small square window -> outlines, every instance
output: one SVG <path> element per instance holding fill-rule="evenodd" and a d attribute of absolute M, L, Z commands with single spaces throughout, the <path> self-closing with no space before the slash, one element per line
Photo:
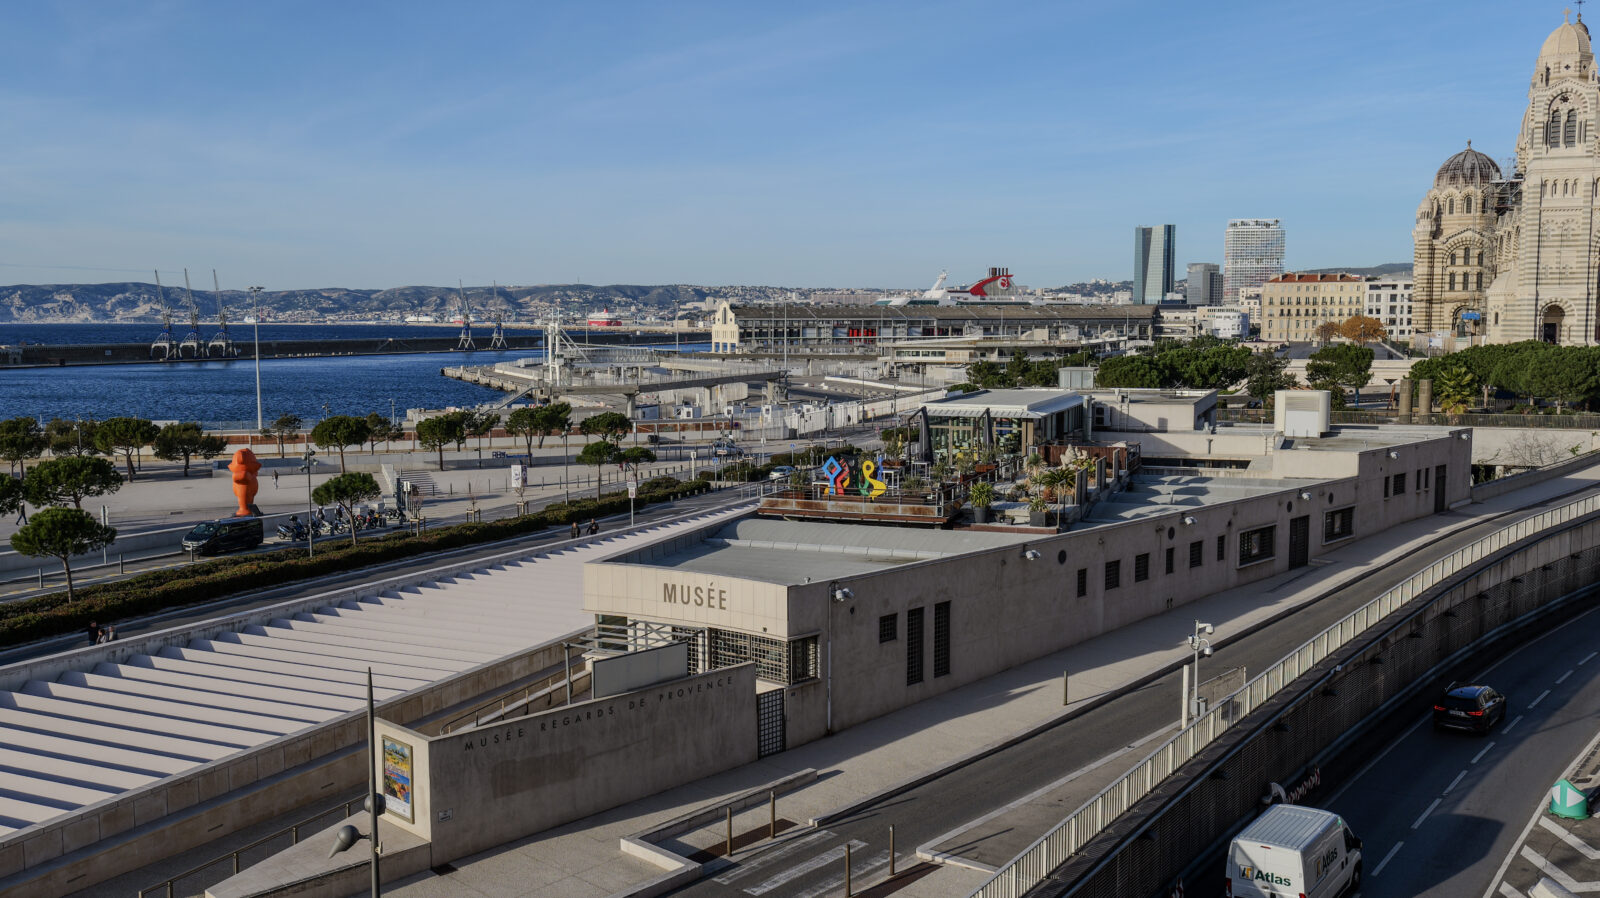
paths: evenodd
<path fill-rule="evenodd" d="M 897 640 L 898 636 L 898 617 L 897 612 L 879 617 L 879 643 L 884 643 Z"/>

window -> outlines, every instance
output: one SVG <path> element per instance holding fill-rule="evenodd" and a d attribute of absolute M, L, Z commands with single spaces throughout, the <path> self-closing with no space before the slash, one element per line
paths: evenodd
<path fill-rule="evenodd" d="M 1382 479 L 1383 487 L 1383 495 L 1386 499 L 1390 497 L 1390 491 L 1391 481 L 1387 476 Z"/>
<path fill-rule="evenodd" d="M 1197 540 L 1190 543 L 1189 550 L 1189 567 L 1194 568 L 1202 566 L 1203 562 L 1203 540 Z"/>
<path fill-rule="evenodd" d="M 1165 553 L 1165 573 L 1170 574 L 1174 573 L 1175 565 L 1175 549 L 1172 547 L 1167 547 Z"/>
<path fill-rule="evenodd" d="M 1238 566 L 1243 566 L 1272 558 L 1275 553 L 1275 525 L 1268 526 L 1242 532 L 1239 536 L 1239 549 Z"/>
<path fill-rule="evenodd" d="M 1471 196 L 1468 196 L 1464 199 L 1465 207 L 1464 211 L 1470 215 L 1473 211 L 1473 200 Z"/>
<path fill-rule="evenodd" d="M 1456 289 L 1456 276 L 1453 272 L 1448 275 L 1448 290 L 1453 291 Z"/>
<path fill-rule="evenodd" d="M 906 682 L 908 686 L 922 683 L 924 678 L 924 668 L 923 625 L 924 609 L 919 607 L 907 610 L 907 622 L 906 639 L 907 659 Z"/>
<path fill-rule="evenodd" d="M 1076 597 L 1084 597 L 1087 595 L 1087 568 L 1078 568 L 1076 575 Z"/>
<path fill-rule="evenodd" d="M 898 615 L 893 613 L 879 617 L 879 643 L 884 643 L 894 641 L 898 638 Z"/>
<path fill-rule="evenodd" d="M 1394 495 L 1398 496 L 1402 494 L 1406 491 L 1406 475 L 1404 471 L 1393 475 L 1393 484 L 1392 491 Z"/>
<path fill-rule="evenodd" d="M 1324 516 L 1324 543 L 1329 542 L 1353 536 L 1353 506 L 1326 512 Z"/>
<path fill-rule="evenodd" d="M 1565 122 L 1565 127 L 1563 133 L 1563 145 L 1566 147 L 1572 147 L 1576 146 L 1577 140 L 1577 119 L 1575 110 L 1569 110 L 1566 115 Z"/>
<path fill-rule="evenodd" d="M 790 661 L 790 683 L 795 683 L 815 679 L 819 676 L 818 636 L 809 636 L 789 642 Z"/>
<path fill-rule="evenodd" d="M 1481 290 L 1483 286 L 1483 276 L 1481 272 L 1475 273 L 1475 289 Z"/>
<path fill-rule="evenodd" d="M 1106 562 L 1104 568 L 1104 589 L 1109 590 L 1120 587 L 1120 560 L 1115 560 Z"/>
<path fill-rule="evenodd" d="M 950 601 L 935 603 L 933 631 L 934 644 L 933 661 L 933 677 L 938 678 L 950 674 Z"/>
<path fill-rule="evenodd" d="M 1135 559 L 1134 578 L 1135 582 L 1142 582 L 1149 579 L 1149 553 L 1139 553 Z"/>
<path fill-rule="evenodd" d="M 1226 535 L 1219 535 L 1216 539 L 1216 560 L 1219 562 L 1225 561 Z"/>

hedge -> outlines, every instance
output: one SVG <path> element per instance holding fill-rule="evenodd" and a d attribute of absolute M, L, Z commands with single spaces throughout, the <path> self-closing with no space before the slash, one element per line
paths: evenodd
<path fill-rule="evenodd" d="M 12 645 L 86 629 L 91 621 L 103 623 L 214 601 L 232 595 L 436 552 L 502 540 L 575 521 L 582 522 L 627 511 L 630 503 L 625 492 L 612 492 L 597 500 L 590 498 L 555 504 L 536 513 L 490 522 L 460 524 L 426 531 L 419 535 L 399 531 L 357 543 L 321 544 L 312 558 L 294 547 L 142 573 L 121 581 L 77 588 L 78 599 L 69 603 L 65 591 L 0 605 L 0 645 Z M 641 485 L 635 507 L 706 492 L 711 486 L 704 480 L 682 482 L 670 477 L 657 477 Z"/>

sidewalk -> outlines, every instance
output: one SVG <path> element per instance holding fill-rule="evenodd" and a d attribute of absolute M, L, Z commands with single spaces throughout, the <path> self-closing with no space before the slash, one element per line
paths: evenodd
<path fill-rule="evenodd" d="M 1500 514 L 1519 511 L 1572 490 L 1600 485 L 1600 462 L 1589 468 L 1450 513 L 1416 520 L 1319 556 L 1315 565 L 1203 599 L 807 745 L 458 861 L 446 873 L 426 873 L 385 889 L 392 895 L 580 896 L 609 894 L 650 879 L 661 871 L 619 853 L 619 840 L 713 802 L 808 767 L 819 770 L 818 781 L 779 800 L 778 816 L 802 824 L 1025 732 L 1061 715 L 1061 671 L 1071 670 L 1071 710 L 1186 658 L 1188 649 L 1183 638 L 1195 616 L 1214 623 L 1219 634 L 1237 633 L 1433 543 L 1447 533 Z M 942 867 L 895 893 L 906 896 L 948 894 L 973 888 L 987 877 L 960 867 Z M 906 845 L 897 854 L 908 855 L 916 846 Z"/>

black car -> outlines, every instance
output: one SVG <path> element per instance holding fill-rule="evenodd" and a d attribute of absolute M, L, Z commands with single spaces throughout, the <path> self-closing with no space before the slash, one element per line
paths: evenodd
<path fill-rule="evenodd" d="M 1464 685 L 1450 684 L 1433 706 L 1433 724 L 1435 729 L 1463 729 L 1485 734 L 1506 715 L 1507 703 L 1505 697 L 1490 687 L 1483 685 Z"/>
<path fill-rule="evenodd" d="M 215 554 L 233 551 L 252 549 L 262 544 L 264 537 L 264 528 L 260 518 L 248 517 L 200 523 L 182 539 L 182 548 L 202 554 Z"/>

